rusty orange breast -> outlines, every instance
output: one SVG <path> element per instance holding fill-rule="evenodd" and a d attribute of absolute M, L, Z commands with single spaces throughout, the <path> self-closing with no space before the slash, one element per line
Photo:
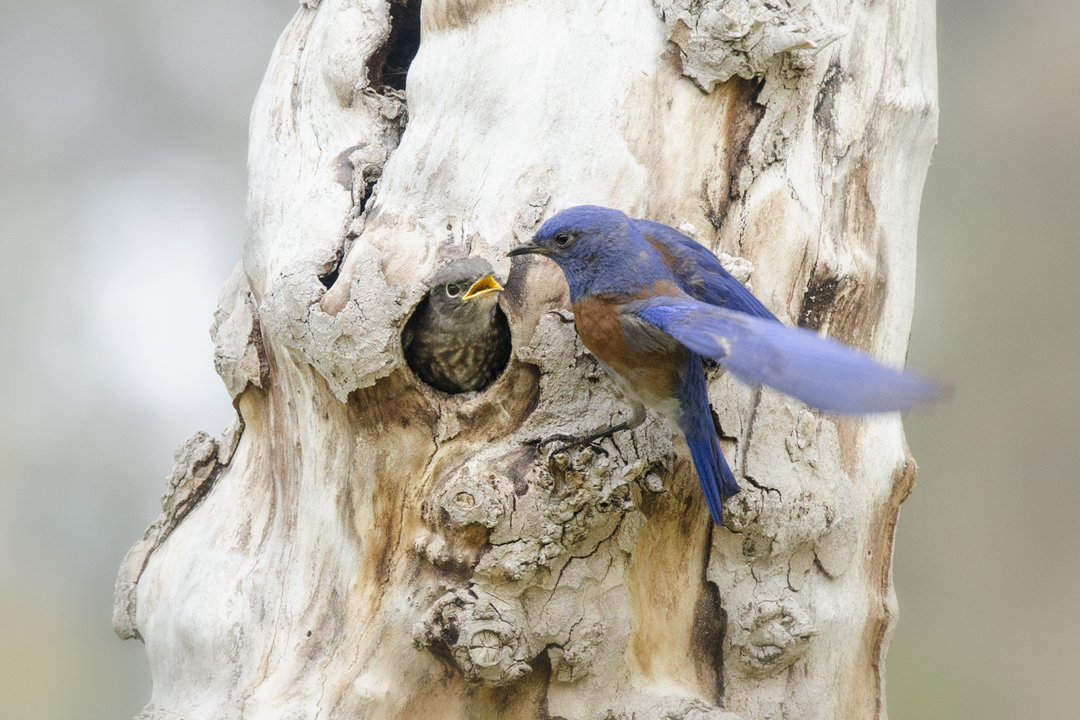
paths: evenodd
<path fill-rule="evenodd" d="M 593 296 L 578 301 L 573 306 L 578 334 L 585 346 L 601 361 L 621 377 L 633 392 L 647 405 L 653 407 L 673 397 L 678 385 L 679 375 L 684 362 L 685 350 L 678 346 L 672 351 L 639 351 L 632 348 L 623 329 L 619 311 L 623 301 L 619 298 L 608 296 Z"/>

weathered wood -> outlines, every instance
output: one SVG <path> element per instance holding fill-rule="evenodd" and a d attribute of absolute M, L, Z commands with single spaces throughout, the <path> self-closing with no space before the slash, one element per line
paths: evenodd
<path fill-rule="evenodd" d="M 726 258 L 779 317 L 827 332 L 895 363 L 903 359 L 913 304 L 915 239 L 919 197 L 937 132 L 933 2 L 929 0 L 727 1 L 424 0 L 423 40 L 409 70 L 407 98 L 388 82 L 410 12 L 381 0 L 306 0 L 279 42 L 252 115 L 248 225 L 243 264 L 227 284 L 215 322 L 216 363 L 243 420 L 238 444 L 197 438 L 179 455 L 164 513 L 121 568 L 115 623 L 121 635 L 144 639 L 155 685 L 145 718 L 722 718 L 862 718 L 884 716 L 883 661 L 896 611 L 890 572 L 893 526 L 915 473 L 897 416 L 841 421 L 710 371 L 710 392 L 743 493 L 726 502 L 724 526 L 712 527 L 684 444 L 658 416 L 587 449 L 556 453 L 529 443 L 556 432 L 585 432 L 628 416 L 631 409 L 574 335 L 562 273 L 542 259 L 511 266 L 503 253 L 557 209 L 585 202 L 605 205 L 680 227 Z M 445 260 L 482 255 L 508 280 L 502 302 L 515 342 L 506 372 L 485 392 L 446 396 L 422 384 L 405 366 L 399 336 L 431 273 Z"/>

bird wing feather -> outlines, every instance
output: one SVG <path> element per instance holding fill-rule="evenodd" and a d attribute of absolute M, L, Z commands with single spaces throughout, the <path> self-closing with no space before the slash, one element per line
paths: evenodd
<path fill-rule="evenodd" d="M 749 290 L 726 270 L 715 255 L 693 239 L 664 224 L 650 220 L 634 220 L 635 226 L 660 255 L 663 261 L 676 277 L 682 290 L 695 299 L 705 303 L 738 311 L 757 317 L 774 320 L 778 320 Z"/>
<path fill-rule="evenodd" d="M 713 358 L 743 381 L 753 385 L 765 384 L 821 410 L 857 414 L 905 410 L 940 397 L 942 390 L 938 384 L 913 372 L 896 370 L 879 363 L 869 355 L 805 329 L 786 326 L 781 323 L 726 309 L 688 298 L 659 297 L 628 304 L 624 310 L 669 335 L 695 353 Z M 633 342 L 643 342 L 650 332 L 637 329 Z M 634 329 L 634 324 L 624 321 L 623 328 Z"/>
<path fill-rule="evenodd" d="M 678 343 L 671 334 L 636 312 L 619 312 L 619 320 L 628 345 L 632 351 L 648 353 L 657 352 L 670 352 L 678 349 Z"/>

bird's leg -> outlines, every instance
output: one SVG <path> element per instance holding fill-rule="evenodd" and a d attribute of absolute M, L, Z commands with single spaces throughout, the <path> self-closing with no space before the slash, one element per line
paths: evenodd
<path fill-rule="evenodd" d="M 621 423 L 603 428 L 583 436 L 564 434 L 556 434 L 534 441 L 536 445 L 541 448 L 549 444 L 558 442 L 565 443 L 559 450 L 565 450 L 572 447 L 576 447 L 590 444 L 602 438 L 610 436 L 619 431 L 635 429 L 644 422 L 646 415 L 645 407 L 635 401 L 632 405 L 633 413 L 629 419 Z"/>

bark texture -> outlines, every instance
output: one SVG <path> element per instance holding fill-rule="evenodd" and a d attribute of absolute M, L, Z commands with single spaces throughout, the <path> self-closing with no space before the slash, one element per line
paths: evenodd
<path fill-rule="evenodd" d="M 684 444 L 659 416 L 590 448 L 554 452 L 529 443 L 553 433 L 587 432 L 629 416 L 630 408 L 575 336 L 562 273 L 542 259 L 511 266 L 503 254 L 555 210 L 582 203 L 604 204 L 681 228 L 718 253 L 780 318 L 827 332 L 894 363 L 903 360 L 912 310 L 918 201 L 937 132 L 932 0 L 749 0 L 580 2 L 575 0 L 305 0 L 279 42 L 252 114 L 248 222 L 243 261 L 225 286 L 214 325 L 215 363 L 238 409 L 238 425 L 226 439 L 197 436 L 180 448 L 161 516 L 126 558 L 117 584 L 117 633 L 145 641 L 155 686 L 144 718 L 567 718 L 883 718 L 883 661 L 896 611 L 890 572 L 893 524 L 916 473 L 897 416 L 838 421 L 710 370 L 710 397 L 743 492 L 726 503 L 724 526 L 712 527 Z M 514 353 L 503 375 L 484 392 L 447 396 L 420 383 L 404 363 L 399 334 L 437 266 L 467 254 L 487 257 L 507 283 L 501 302 L 513 335 Z M 416 21 L 424 33 L 402 93 L 399 72 Z"/>

